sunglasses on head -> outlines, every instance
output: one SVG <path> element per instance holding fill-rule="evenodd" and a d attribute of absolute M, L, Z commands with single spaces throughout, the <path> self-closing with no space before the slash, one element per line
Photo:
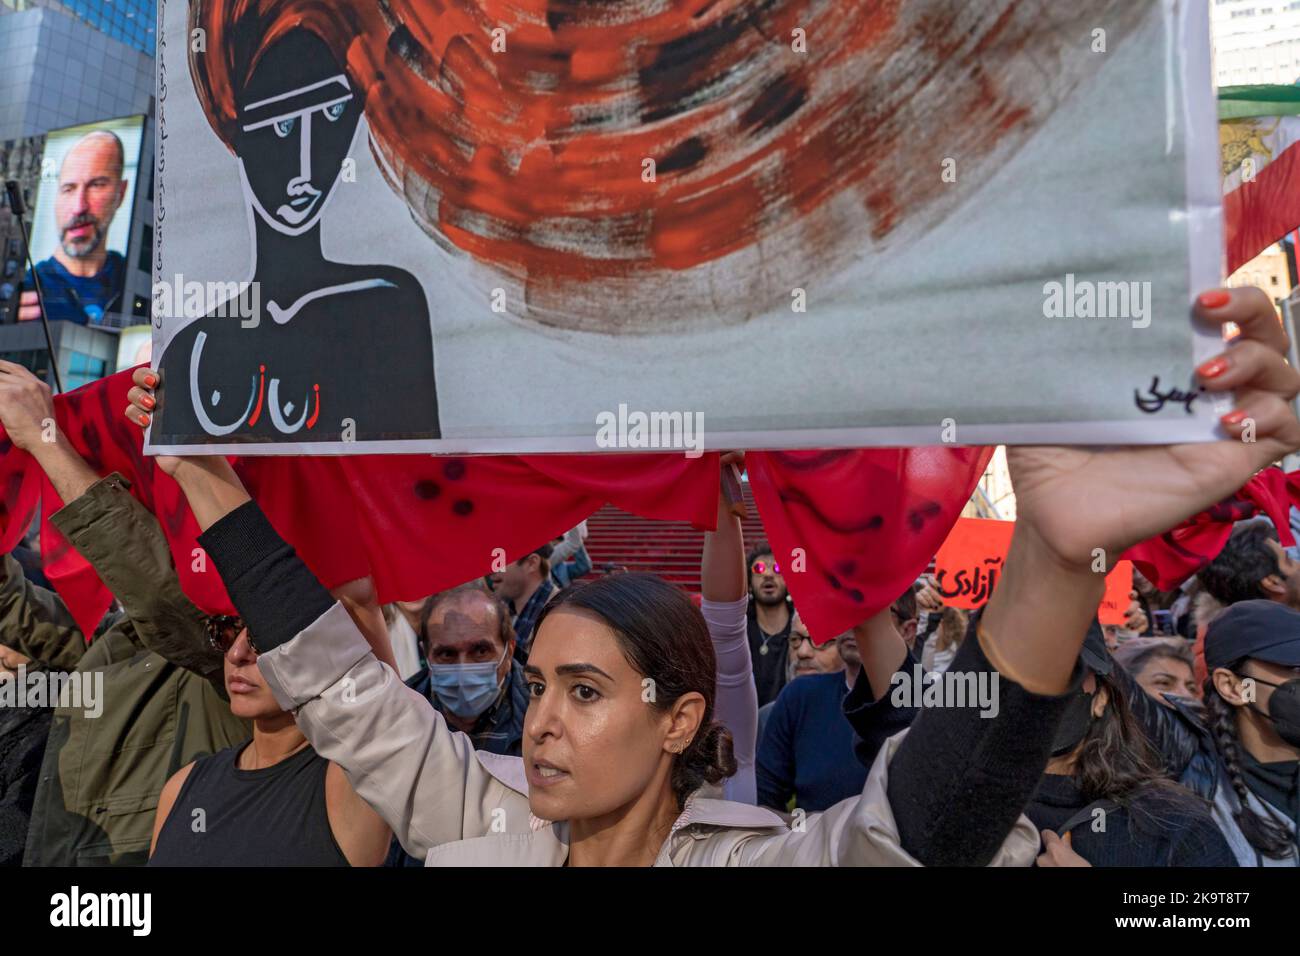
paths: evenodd
<path fill-rule="evenodd" d="M 223 615 L 217 615 L 209 618 L 206 625 L 208 638 L 212 647 L 223 655 L 227 654 L 245 626 L 243 619 L 237 616 Z"/>
<path fill-rule="evenodd" d="M 782 574 L 779 566 L 774 560 L 770 563 L 758 560 L 751 567 L 751 571 L 755 574 L 762 575 L 768 573 L 769 569 L 775 575 Z"/>

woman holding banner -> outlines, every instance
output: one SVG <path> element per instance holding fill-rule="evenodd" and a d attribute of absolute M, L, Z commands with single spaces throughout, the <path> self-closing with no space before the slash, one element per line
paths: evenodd
<path fill-rule="evenodd" d="M 904 736 L 891 738 L 874 762 L 861 795 L 790 823 L 764 809 L 695 797 L 702 783 L 720 781 L 736 769 L 728 733 L 713 722 L 715 663 L 704 622 L 682 592 L 648 575 L 619 575 L 572 589 L 547 607 L 539 622 L 527 673 L 531 692 L 522 759 L 481 754 L 381 663 L 355 624 L 276 533 L 222 458 L 160 458 L 158 464 L 177 478 L 204 533 L 201 538 L 257 644 L 259 667 L 277 698 L 321 755 L 340 764 L 408 851 L 432 865 L 1031 865 L 1038 853 L 1038 833 L 1021 814 L 1049 758 L 1056 732 L 1083 680 L 1076 660 L 1105 584 L 1092 567 L 1098 548 L 1113 562 L 1131 544 L 1163 531 L 1236 490 L 1257 470 L 1300 446 L 1300 425 L 1288 403 L 1300 390 L 1300 375 L 1282 358 L 1287 344 L 1268 296 L 1257 290 L 1218 291 L 1202 295 L 1195 309 L 1200 320 L 1242 329 L 1236 344 L 1197 372 L 1207 390 L 1238 392 L 1237 409 L 1222 419 L 1228 440 L 1202 445 L 1110 449 L 1018 448 L 1009 457 L 1018 500 L 1018 522 L 1000 585 L 988 605 L 971 653 L 977 667 L 996 674 L 1002 685 L 1000 712 L 984 720 L 974 708 L 938 709 Z M 147 426 L 157 378 L 140 369 L 127 414 Z"/>
<path fill-rule="evenodd" d="M 1209 802 L 1166 777 L 1164 764 L 1146 736 L 1130 702 L 1142 690 L 1114 663 L 1106 649 L 1099 623 L 1092 624 L 1078 657 L 1082 678 L 1051 743 L 1051 757 L 1024 811 L 1042 831 L 1046 851 L 1039 861 L 1041 866 L 1219 867 L 1236 865 L 1234 855 L 1211 815 Z M 900 642 L 896 642 L 891 658 L 854 686 L 844 710 L 860 741 L 856 751 L 860 760 L 869 767 L 883 742 L 916 719 L 922 708 L 897 699 L 887 688 L 921 672 Z M 980 611 L 975 612 L 967 635 L 950 661 L 952 672 L 963 675 L 980 666 L 971 660 L 978 647 Z M 928 785 L 927 779 L 912 779 L 908 784 L 919 791 Z M 925 680 L 939 672 L 924 666 Z"/>

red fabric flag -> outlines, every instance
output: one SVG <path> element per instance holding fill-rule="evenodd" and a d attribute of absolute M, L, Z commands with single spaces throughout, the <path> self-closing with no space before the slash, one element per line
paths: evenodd
<path fill-rule="evenodd" d="M 799 613 L 811 634 L 822 643 L 846 631 L 896 600 L 926 567 L 953 526 L 987 466 L 992 448 L 929 447 L 910 449 L 839 450 L 751 453 L 745 457 L 757 506 Z"/>
<path fill-rule="evenodd" d="M 1224 170 L 1224 218 L 1229 274 L 1235 272 L 1273 244 L 1280 241 L 1300 223 L 1300 116 L 1289 115 L 1235 117 L 1222 123 L 1220 133 Z M 1248 156 L 1253 166 L 1248 176 L 1243 169 L 1243 160 Z M 1295 110 L 1297 105 L 1277 103 L 1277 107 Z M 1282 87 L 1289 94 L 1295 93 L 1292 87 Z"/>
<path fill-rule="evenodd" d="M 463 456 L 266 457 L 233 459 L 235 468 L 274 526 L 296 549 L 325 586 L 332 587 L 369 575 L 374 579 L 380 602 L 419 598 L 489 572 L 495 562 L 514 560 L 571 528 L 607 503 L 647 517 L 687 521 L 710 528 L 716 518 L 719 471 L 717 454 L 695 459 L 664 453 L 643 455 Z M 198 527 L 176 483 L 142 453 L 143 433 L 124 419 L 131 371 L 125 371 L 54 399 L 58 425 L 98 475 L 119 471 L 132 482 L 132 493 L 157 515 L 170 544 L 184 591 L 206 613 L 229 613 L 234 610 L 219 578 L 197 545 Z M 41 539 L 47 574 L 86 634 L 91 634 L 112 599 L 92 569 L 47 521 L 42 521 Z M 33 458 L 5 442 L 0 446 L 1 542 L 10 549 L 27 529 L 42 488 L 45 516 L 63 505 Z"/>
<path fill-rule="evenodd" d="M 1237 494 L 1194 516 L 1169 531 L 1141 543 L 1126 551 L 1123 557 L 1132 560 L 1142 574 L 1160 590 L 1173 590 L 1213 561 L 1225 545 L 1236 521 L 1264 514 L 1273 521 L 1283 547 L 1291 547 L 1296 542 L 1290 528 L 1289 511 L 1293 503 L 1300 504 L 1300 472 L 1284 473 L 1279 468 L 1269 468 L 1255 475 Z"/>
<path fill-rule="evenodd" d="M 680 454 L 625 455 L 265 457 L 232 459 L 237 471 L 270 520 L 328 588 L 370 575 L 382 602 L 415 598 L 473 579 L 563 533 L 606 503 L 648 517 L 714 527 L 719 480 L 717 454 L 691 460 Z M 792 560 L 787 581 L 808 627 L 826 640 L 890 604 L 925 567 L 966 503 L 992 452 L 981 449 L 926 449 L 749 453 L 747 462 L 761 515 L 777 549 L 786 556 L 801 548 L 804 560 Z M 142 432 L 125 421 L 129 370 L 54 399 L 59 426 L 98 475 L 119 471 L 132 482 L 132 493 L 160 519 L 185 592 L 208 614 L 234 611 L 222 583 L 197 544 L 198 527 L 176 484 L 142 453 Z M 45 516 L 62 505 L 34 460 L 5 441 L 0 447 L 0 543 L 8 550 L 22 537 L 43 491 Z M 87 634 L 91 633 L 112 600 L 93 570 L 47 521 L 41 525 L 46 572 Z"/>

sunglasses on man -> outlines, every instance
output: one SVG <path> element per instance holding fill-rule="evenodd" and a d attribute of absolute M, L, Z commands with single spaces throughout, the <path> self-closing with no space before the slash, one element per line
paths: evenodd
<path fill-rule="evenodd" d="M 759 560 L 754 562 L 751 568 L 751 572 L 760 576 L 770 572 L 775 575 L 780 575 L 781 571 L 779 565 L 774 561 L 769 563 Z"/>

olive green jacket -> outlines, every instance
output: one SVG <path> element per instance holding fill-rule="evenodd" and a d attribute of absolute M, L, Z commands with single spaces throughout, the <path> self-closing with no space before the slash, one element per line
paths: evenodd
<path fill-rule="evenodd" d="M 0 641 L 53 671 L 70 671 L 102 689 L 98 717 L 78 699 L 56 708 L 33 810 L 23 865 L 129 865 L 146 863 L 159 792 L 172 774 L 196 758 L 243 742 L 252 735 L 248 723 L 231 715 L 224 691 L 222 657 L 207 641 L 204 616 L 182 592 L 165 538 L 154 516 L 129 494 L 126 478 L 114 473 L 52 516 L 50 521 L 89 562 L 125 610 L 89 645 L 59 596 L 27 582 L 14 558 L 5 555 L 0 585 Z"/>

